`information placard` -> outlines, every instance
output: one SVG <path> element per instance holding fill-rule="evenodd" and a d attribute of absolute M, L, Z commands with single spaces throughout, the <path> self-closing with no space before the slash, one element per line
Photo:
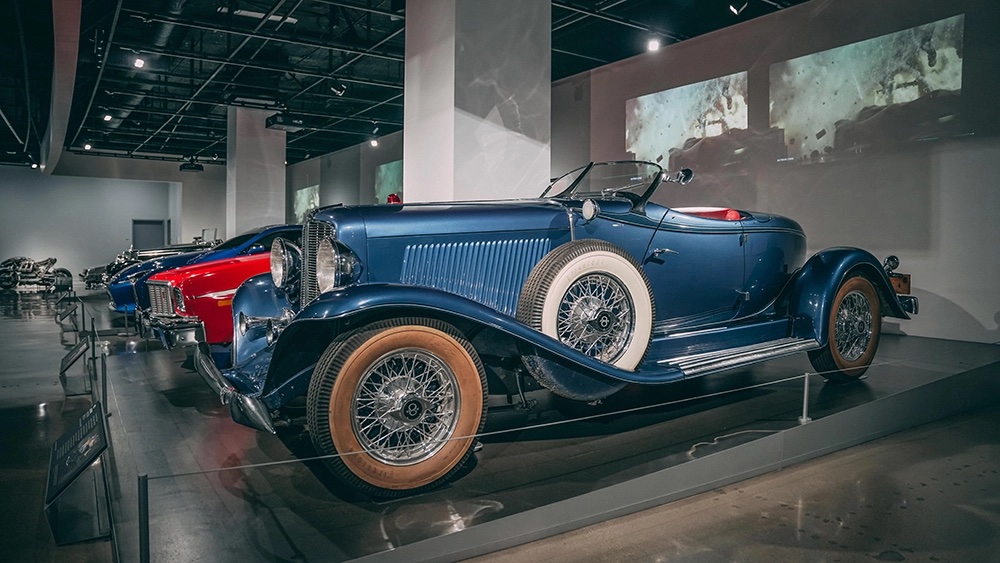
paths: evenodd
<path fill-rule="evenodd" d="M 97 402 L 83 414 L 76 424 L 56 440 L 51 449 L 46 494 L 46 504 L 50 504 L 88 467 L 108 448 L 105 430 L 103 409 L 101 403 Z"/>

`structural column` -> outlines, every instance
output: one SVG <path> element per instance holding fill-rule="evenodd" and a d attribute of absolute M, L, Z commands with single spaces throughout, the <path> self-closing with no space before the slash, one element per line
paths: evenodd
<path fill-rule="evenodd" d="M 551 36 L 551 6 L 549 0 L 423 0 L 407 4 L 404 118 L 404 192 L 406 201 L 438 201 L 532 197 L 539 195 L 549 179 L 550 162 Z"/>
<path fill-rule="evenodd" d="M 284 131 L 267 129 L 264 121 L 271 112 L 246 108 L 230 107 L 228 111 L 227 146 L 226 233 L 229 238 L 253 228 L 273 224 L 285 223 L 285 188 L 286 180 L 285 151 L 286 135 Z"/>

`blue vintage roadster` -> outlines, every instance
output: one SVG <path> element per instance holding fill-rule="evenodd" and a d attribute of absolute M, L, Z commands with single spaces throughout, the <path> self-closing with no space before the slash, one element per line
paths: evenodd
<path fill-rule="evenodd" d="M 585 402 L 604 398 L 630 383 L 659 384 L 726 370 L 804 351 L 829 381 L 851 381 L 863 375 L 876 353 L 882 316 L 905 318 L 917 311 L 917 298 L 894 291 L 903 285 L 894 256 L 882 264 L 868 252 L 855 248 L 830 248 L 805 260 L 805 236 L 796 221 L 774 215 L 726 208 L 674 208 L 653 202 L 654 191 L 669 183 L 684 184 L 692 179 L 690 169 L 669 175 L 654 163 L 626 162 L 591 163 L 554 181 L 538 200 L 328 207 L 312 212 L 303 226 L 301 248 L 279 238 L 271 247 L 271 273 L 249 279 L 234 296 L 235 338 L 232 369 L 220 372 L 201 349 L 196 358 L 197 370 L 230 406 L 235 421 L 272 433 L 285 405 L 304 395 L 308 430 L 318 451 L 330 454 L 329 467 L 348 484 L 371 494 L 390 496 L 434 487 L 450 478 L 470 455 L 485 420 L 488 393 L 515 395 L 538 384 L 561 396 Z M 655 201 L 670 198 L 665 189 Z"/>

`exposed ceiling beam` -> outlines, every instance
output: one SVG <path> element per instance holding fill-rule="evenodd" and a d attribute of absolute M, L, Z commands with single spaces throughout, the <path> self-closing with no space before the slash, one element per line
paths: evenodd
<path fill-rule="evenodd" d="M 253 33 L 247 30 L 217 25 L 208 24 L 198 21 L 172 17 L 168 17 L 140 11 L 125 9 L 126 13 L 139 17 L 146 21 L 167 23 L 190 28 L 213 32 L 219 32 L 261 39 L 274 42 L 324 50 L 330 50 L 400 62 L 405 61 L 403 56 L 385 52 L 359 48 L 337 43 L 312 41 L 264 32 Z"/>
<path fill-rule="evenodd" d="M 668 38 L 674 41 L 682 41 L 685 37 L 655 27 L 618 16 L 611 15 L 601 11 L 573 5 L 559 0 L 552 0 L 552 6 L 582 14 L 639 30 L 658 34 Z"/>

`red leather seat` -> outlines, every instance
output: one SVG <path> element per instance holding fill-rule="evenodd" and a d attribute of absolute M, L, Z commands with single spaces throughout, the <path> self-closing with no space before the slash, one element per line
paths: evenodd
<path fill-rule="evenodd" d="M 676 211 L 687 214 L 715 220 L 735 221 L 739 221 L 742 217 L 739 211 L 731 208 L 694 207 L 690 208 L 677 208 Z"/>

